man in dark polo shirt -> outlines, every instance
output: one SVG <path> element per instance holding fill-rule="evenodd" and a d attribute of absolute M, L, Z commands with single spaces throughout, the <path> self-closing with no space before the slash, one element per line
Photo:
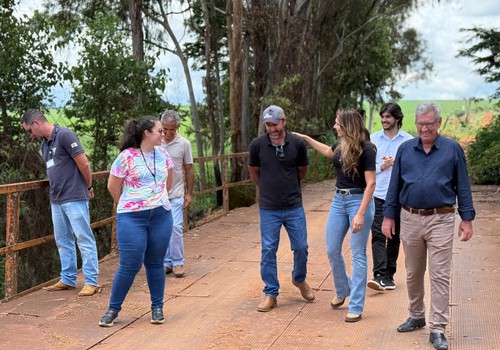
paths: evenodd
<path fill-rule="evenodd" d="M 21 121 L 24 129 L 34 138 L 42 138 L 41 150 L 49 180 L 51 209 L 55 240 L 59 251 L 61 266 L 61 280 L 45 289 L 49 291 L 58 291 L 76 288 L 77 278 L 77 258 L 75 242 L 75 236 L 82 258 L 82 269 L 85 280 L 85 285 L 79 293 L 80 296 L 91 296 L 98 290 L 98 257 L 95 238 L 90 227 L 89 206 L 89 199 L 93 197 L 92 176 L 88 161 L 80 142 L 75 133 L 64 127 L 49 123 L 42 113 L 38 110 L 30 109 L 24 113 Z"/>
<path fill-rule="evenodd" d="M 395 232 L 395 218 L 399 210 L 401 222 L 400 236 L 405 254 L 406 277 L 409 302 L 409 318 L 397 328 L 397 332 L 410 332 L 425 326 L 424 279 L 427 262 L 429 267 L 430 289 L 430 310 L 429 314 L 430 332 L 429 340 L 437 350 L 448 350 L 448 344 L 444 335 L 449 317 L 449 285 L 451 272 L 452 252 L 455 221 L 455 206 L 457 202 L 458 212 L 462 220 L 459 225 L 458 235 L 462 241 L 468 241 L 473 235 L 472 221 L 475 217 L 465 155 L 457 141 L 439 135 L 438 130 L 442 122 L 439 106 L 433 103 L 423 103 L 416 108 L 415 118 L 418 137 L 402 143 L 397 150 L 390 182 L 383 210 L 382 232 L 390 240 Z"/>
<path fill-rule="evenodd" d="M 267 133 L 254 139 L 250 144 L 249 161 L 249 172 L 258 189 L 259 197 L 261 240 L 262 249 L 261 262 L 261 277 L 265 285 L 263 291 L 266 297 L 258 306 L 257 311 L 266 312 L 277 306 L 277 297 L 279 293 L 279 283 L 277 271 L 277 252 L 279 244 L 281 227 L 284 226 L 288 234 L 294 256 L 294 265 L 292 273 L 292 282 L 300 291 L 303 298 L 309 302 L 314 300 L 315 294 L 306 282 L 308 249 L 305 212 L 302 204 L 301 183 L 307 172 L 308 161 L 306 144 L 302 139 L 285 131 L 286 119 L 283 110 L 277 106 L 269 106 L 263 113 L 263 122 Z"/>

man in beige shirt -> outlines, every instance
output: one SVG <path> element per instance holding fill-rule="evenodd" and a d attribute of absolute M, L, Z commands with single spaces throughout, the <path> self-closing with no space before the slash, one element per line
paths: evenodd
<path fill-rule="evenodd" d="M 177 112 L 170 110 L 166 110 L 161 117 L 161 122 L 164 134 L 162 145 L 168 152 L 173 161 L 175 166 L 173 170 L 173 183 L 168 195 L 172 206 L 173 224 L 173 229 L 170 244 L 167 250 L 164 262 L 165 271 L 168 274 L 173 272 L 176 277 L 181 277 L 185 276 L 184 257 L 183 228 L 183 210 L 189 207 L 192 199 L 194 180 L 194 174 L 191 142 L 177 133 L 180 124 L 180 118 Z"/>

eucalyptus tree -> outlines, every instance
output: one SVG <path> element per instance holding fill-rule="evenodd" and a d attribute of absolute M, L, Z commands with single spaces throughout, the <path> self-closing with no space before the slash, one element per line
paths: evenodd
<path fill-rule="evenodd" d="M 182 38 L 178 37 L 171 23 L 171 16 L 175 14 L 180 15 L 190 13 L 190 8 L 189 1 L 179 1 L 180 6 L 180 11 L 174 11 L 171 6 L 173 1 L 150 0 L 144 2 L 143 12 L 150 26 L 149 32 L 150 36 L 146 41 L 150 44 L 163 50 L 171 53 L 177 56 L 181 62 L 186 80 L 189 97 L 191 116 L 194 125 L 197 151 L 199 157 L 203 157 L 203 144 L 202 135 L 200 131 L 200 124 L 197 107 L 188 59 L 182 47 Z M 168 45 L 165 38 L 169 38 L 172 42 L 172 45 Z M 153 25 L 159 26 L 164 31 L 158 31 Z M 187 5 L 183 9 L 182 5 Z M 203 177 L 202 173 L 199 177 Z"/>
<path fill-rule="evenodd" d="M 91 154 L 93 171 L 109 168 L 109 161 L 117 150 L 112 146 L 117 143 L 122 131 L 125 119 L 145 114 L 152 114 L 157 115 L 167 106 L 161 99 L 160 93 L 165 87 L 165 71 L 155 71 L 153 59 L 147 57 L 143 60 L 139 60 L 132 54 L 129 44 L 129 37 L 124 31 L 120 30 L 120 20 L 113 14 L 99 13 L 91 20 L 83 20 L 80 27 L 85 28 L 75 38 L 76 43 L 81 49 L 77 62 L 71 69 L 67 77 L 73 84 L 73 91 L 67 105 L 66 114 L 70 118 L 74 117 L 79 121 L 77 129 L 92 135 L 93 147 Z M 137 106 L 137 95 L 145 95 L 145 105 Z"/>
<path fill-rule="evenodd" d="M 166 70 L 155 70 L 154 60 L 149 53 L 140 58 L 142 43 L 135 44 L 135 51 L 130 44 L 130 30 L 123 18 L 116 15 L 128 13 L 123 9 L 127 4 L 95 1 L 83 2 L 69 2 L 60 0 L 58 5 L 53 4 L 46 9 L 57 31 L 60 49 L 72 48 L 76 60 L 65 77 L 72 89 L 71 96 L 65 108 L 66 116 L 76 121 L 74 126 L 76 130 L 92 136 L 90 156 L 93 170 L 102 170 L 108 168 L 108 164 L 116 149 L 113 147 L 117 142 L 123 129 L 123 123 L 126 118 L 147 114 L 158 115 L 166 105 L 159 95 L 165 88 Z"/>
<path fill-rule="evenodd" d="M 355 106 L 361 104 L 365 97 L 375 103 L 385 91 L 395 94 L 392 88 L 396 76 L 421 59 L 423 47 L 418 37 L 402 29 L 404 15 L 410 11 L 416 2 L 411 0 L 386 1 L 376 0 L 333 1 L 321 0 L 314 1 L 304 0 L 286 1 L 282 0 L 268 1 L 252 0 L 246 27 L 252 38 L 252 48 L 255 72 L 255 101 L 262 101 L 273 95 L 276 88 L 282 89 L 284 81 L 296 76 L 295 85 L 283 91 L 287 99 L 293 102 L 290 107 L 289 124 L 312 133 L 318 132 L 331 122 L 332 116 L 339 105 Z M 255 123 L 259 116 L 255 113 Z"/>

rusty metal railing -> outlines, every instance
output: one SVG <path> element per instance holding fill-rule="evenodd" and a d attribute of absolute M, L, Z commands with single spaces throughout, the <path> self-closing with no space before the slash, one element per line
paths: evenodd
<path fill-rule="evenodd" d="M 49 184 L 48 180 L 37 181 L 0 185 L 0 195 L 6 195 L 6 226 L 5 247 L 0 247 L 0 256 L 5 254 L 5 286 L 4 301 L 12 298 L 18 294 L 18 276 L 19 252 L 25 249 L 43 244 L 50 241 L 54 240 L 54 235 L 52 234 L 22 242 L 19 241 L 20 233 L 21 194 L 27 191 L 38 190 L 47 188 Z M 194 163 L 198 166 L 205 166 L 211 162 L 220 162 L 222 182 L 222 185 L 209 188 L 204 188 L 194 192 L 192 197 L 197 197 L 209 193 L 218 191 L 222 191 L 223 195 L 223 202 L 222 209 L 212 213 L 207 217 L 197 222 L 197 226 L 224 215 L 229 211 L 229 188 L 251 183 L 251 179 L 246 179 L 239 181 L 230 183 L 229 179 L 230 165 L 231 160 L 243 160 L 248 156 L 248 152 L 241 153 L 197 158 L 194 159 Z M 92 230 L 110 223 L 112 225 L 111 244 L 111 251 L 116 253 L 116 238 L 115 215 L 107 218 L 91 223 Z M 106 179 L 109 175 L 109 171 L 93 172 L 93 180 Z M 111 202 L 112 198 L 109 194 L 109 199 Z M 38 287 L 34 287 L 30 289 L 35 289 Z"/>

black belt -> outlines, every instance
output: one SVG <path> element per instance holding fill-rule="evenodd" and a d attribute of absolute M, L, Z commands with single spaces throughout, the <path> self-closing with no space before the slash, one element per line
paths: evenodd
<path fill-rule="evenodd" d="M 455 213 L 455 208 L 451 206 L 446 206 L 438 208 L 430 209 L 416 209 L 403 205 L 402 208 L 407 211 L 413 214 L 417 214 L 423 216 L 427 216 L 437 214 L 442 214 Z"/>
<path fill-rule="evenodd" d="M 363 194 L 365 189 L 358 188 L 354 188 L 342 189 L 336 188 L 336 193 L 343 194 L 341 195 L 358 194 Z"/>

